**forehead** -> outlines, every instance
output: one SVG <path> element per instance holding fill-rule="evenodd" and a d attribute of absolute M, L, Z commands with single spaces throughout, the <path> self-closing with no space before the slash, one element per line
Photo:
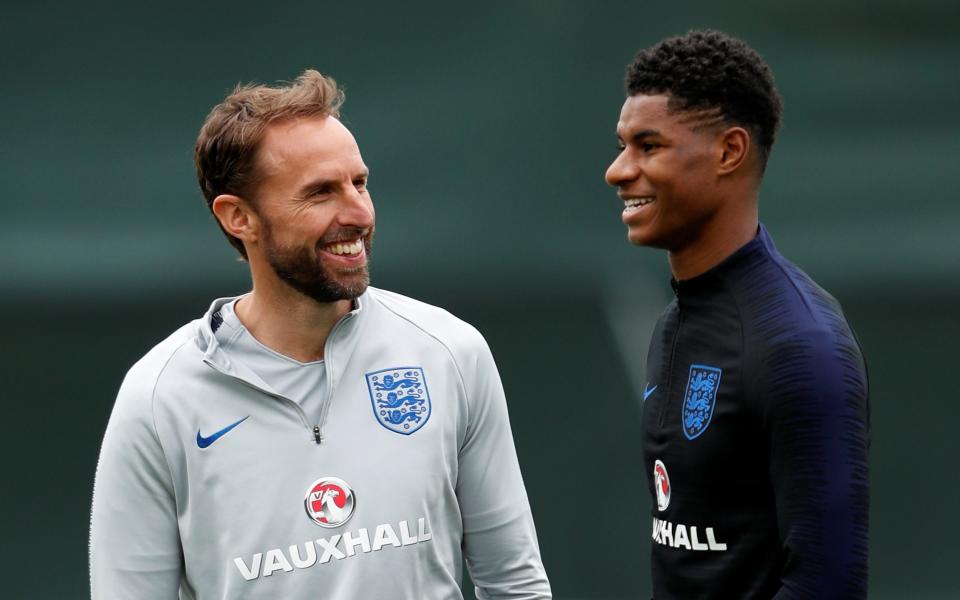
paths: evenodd
<path fill-rule="evenodd" d="M 642 93 L 627 97 L 623 105 L 617 125 L 617 133 L 622 139 L 635 135 L 638 131 L 652 130 L 660 132 L 682 129 L 689 129 L 689 115 L 679 111 L 671 112 L 668 107 L 670 96 L 666 94 L 647 95 Z"/>
<path fill-rule="evenodd" d="M 258 162 L 264 176 L 269 177 L 283 176 L 297 179 L 327 173 L 333 177 L 340 171 L 346 172 L 365 168 L 356 140 L 346 127 L 336 118 L 328 116 L 294 118 L 267 125 L 258 150 Z"/>

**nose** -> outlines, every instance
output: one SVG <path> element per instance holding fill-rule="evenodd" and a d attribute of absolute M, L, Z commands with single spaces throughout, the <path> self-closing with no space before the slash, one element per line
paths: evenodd
<path fill-rule="evenodd" d="M 610 185 L 614 187 L 620 187 L 638 178 L 640 174 L 637 164 L 630 161 L 628 152 L 625 150 L 620 152 L 608 168 L 605 174 L 605 181 Z"/>
<path fill-rule="evenodd" d="M 338 220 L 340 225 L 346 227 L 354 227 L 362 229 L 372 228 L 375 221 L 375 213 L 369 193 L 362 193 L 354 188 L 345 197 L 338 215 Z"/>

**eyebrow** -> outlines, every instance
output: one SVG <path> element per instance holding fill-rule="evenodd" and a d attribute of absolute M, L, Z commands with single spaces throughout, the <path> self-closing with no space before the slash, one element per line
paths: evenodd
<path fill-rule="evenodd" d="M 662 134 L 657 130 L 649 129 L 645 129 L 635 133 L 630 137 L 631 141 L 635 141 L 640 140 L 646 137 L 656 136 Z M 622 141 L 623 139 L 618 132 L 617 138 Z"/>
<path fill-rule="evenodd" d="M 649 129 L 645 129 L 635 133 L 632 137 L 633 140 L 638 140 L 647 137 L 656 136 L 661 134 L 658 130 Z"/>

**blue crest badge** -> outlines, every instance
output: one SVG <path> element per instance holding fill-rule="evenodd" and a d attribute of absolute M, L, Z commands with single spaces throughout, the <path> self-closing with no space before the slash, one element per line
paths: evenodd
<path fill-rule="evenodd" d="M 687 439 L 692 440 L 702 434 L 709 426 L 714 410 L 717 392 L 722 372 L 720 368 L 704 365 L 691 365 L 682 408 L 682 418 L 683 432 Z"/>
<path fill-rule="evenodd" d="M 408 435 L 414 433 L 425 425 L 431 413 L 431 403 L 423 369 L 419 367 L 397 367 L 366 373 L 366 379 L 375 417 L 381 425 L 393 432 Z"/>

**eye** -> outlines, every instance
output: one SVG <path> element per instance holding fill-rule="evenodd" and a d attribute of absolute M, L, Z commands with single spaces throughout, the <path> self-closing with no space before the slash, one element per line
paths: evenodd
<path fill-rule="evenodd" d="M 353 183 L 356 189 L 361 192 L 365 192 L 367 188 L 368 184 L 368 177 L 361 177 L 363 178 L 358 178 L 353 181 Z"/>
<path fill-rule="evenodd" d="M 335 186 L 328 182 L 319 182 L 313 187 L 308 189 L 304 197 L 305 199 L 318 200 L 322 200 L 331 194 L 335 191 Z"/>
<path fill-rule="evenodd" d="M 640 146 L 642 151 L 646 153 L 650 152 L 655 149 L 660 145 L 652 142 L 644 142 L 640 144 Z"/>

